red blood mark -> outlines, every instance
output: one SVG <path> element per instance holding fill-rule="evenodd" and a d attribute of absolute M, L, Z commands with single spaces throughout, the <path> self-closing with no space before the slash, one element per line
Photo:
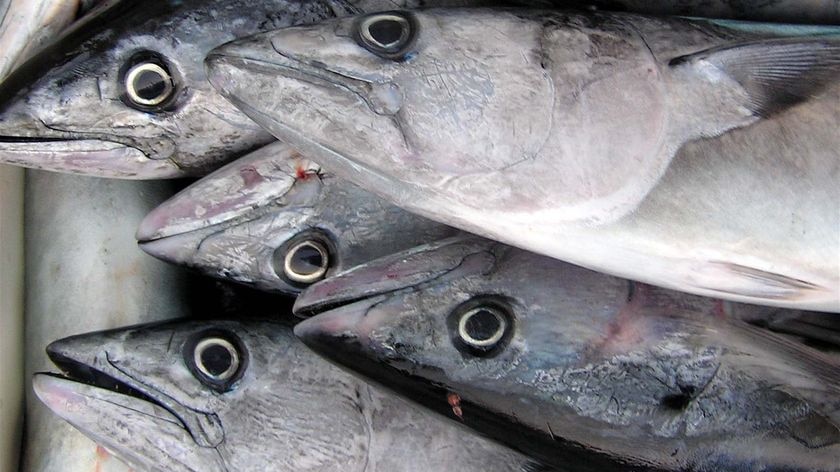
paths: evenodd
<path fill-rule="evenodd" d="M 447 401 L 451 408 L 454 414 L 463 422 L 463 412 L 460 404 L 461 400 L 460 396 L 457 394 L 450 391 L 447 395 Z"/>

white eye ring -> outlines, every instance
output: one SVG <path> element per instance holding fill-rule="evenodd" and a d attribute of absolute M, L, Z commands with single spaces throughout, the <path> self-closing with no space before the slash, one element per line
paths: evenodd
<path fill-rule="evenodd" d="M 379 14 L 366 19 L 360 24 L 360 35 L 366 43 L 383 50 L 389 50 L 396 47 L 401 47 L 401 44 L 406 42 L 410 35 L 411 25 L 407 19 L 401 16 L 390 14 Z M 400 24 L 402 28 L 400 37 L 393 41 L 387 44 L 383 44 L 372 35 L 370 31 L 370 26 L 381 21 L 392 21 Z"/>
<path fill-rule="evenodd" d="M 495 308 L 487 306 L 481 306 L 470 310 L 461 316 L 458 323 L 458 332 L 459 336 L 463 342 L 471 346 L 479 348 L 486 348 L 491 347 L 498 343 L 502 338 L 507 328 L 507 322 L 506 318 L 502 312 Z M 498 323 L 498 327 L 491 337 L 484 339 L 476 339 L 467 331 L 467 323 L 469 319 L 482 312 L 487 312 L 493 315 Z"/>
<path fill-rule="evenodd" d="M 134 65 L 126 74 L 125 85 L 126 91 L 130 100 L 135 103 L 145 106 L 157 106 L 169 99 L 174 89 L 171 77 L 167 70 L 155 63 L 149 62 Z M 164 83 L 164 88 L 162 92 L 153 98 L 145 98 L 140 95 L 138 91 L 136 82 L 144 73 L 152 73 L 158 75 Z"/>
<path fill-rule="evenodd" d="M 196 367 L 202 374 L 215 381 L 225 381 L 231 379 L 238 369 L 240 364 L 239 354 L 236 348 L 228 341 L 219 337 L 211 337 L 202 340 L 196 344 L 194 351 L 194 363 Z M 220 346 L 227 350 L 231 357 L 231 362 L 227 369 L 219 374 L 214 374 L 210 372 L 204 364 L 202 357 L 203 352 L 212 346 Z"/>
<path fill-rule="evenodd" d="M 326 274 L 329 267 L 329 253 L 324 245 L 314 240 L 306 240 L 295 245 L 287 251 L 284 260 L 284 274 L 291 280 L 295 282 L 309 284 L 313 283 L 323 278 Z M 311 248 L 318 252 L 321 262 L 317 270 L 309 274 L 300 273 L 294 269 L 294 257 L 298 251 L 305 248 Z"/>

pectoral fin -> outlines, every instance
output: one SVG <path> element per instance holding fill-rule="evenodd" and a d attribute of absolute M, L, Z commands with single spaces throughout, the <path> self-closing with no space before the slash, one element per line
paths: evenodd
<path fill-rule="evenodd" d="M 755 116 L 766 117 L 811 98 L 840 77 L 840 37 L 825 37 L 787 38 L 744 43 L 732 46 L 719 47 L 673 59 L 669 65 L 673 67 L 697 67 L 699 73 L 710 65 L 742 86 L 748 97 L 748 103 L 744 104 Z"/>

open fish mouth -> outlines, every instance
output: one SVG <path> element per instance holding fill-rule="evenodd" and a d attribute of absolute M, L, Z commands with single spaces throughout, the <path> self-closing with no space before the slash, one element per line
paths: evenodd
<path fill-rule="evenodd" d="M 149 179 L 181 177 L 187 175 L 171 159 L 151 159 L 141 150 L 133 146 L 106 140 L 92 139 L 39 138 L 0 136 L 0 163 L 11 164 L 26 167 L 60 172 L 89 175 L 93 174 L 105 177 L 128 179 Z"/>
<path fill-rule="evenodd" d="M 47 346 L 47 354 L 63 374 L 39 373 L 33 378 L 33 387 L 36 394 L 53 412 L 86 433 L 99 442 L 120 450 L 120 438 L 112 438 L 116 423 L 126 416 L 132 417 L 131 432 L 142 437 L 147 443 L 158 444 L 158 433 L 165 432 L 167 441 L 179 441 L 184 444 L 195 444 L 201 449 L 212 449 L 224 442 L 224 433 L 221 423 L 216 415 L 195 410 L 180 403 L 169 395 L 139 381 L 130 369 L 111 357 L 106 349 L 94 346 L 92 340 L 82 335 L 57 341 Z M 130 435 L 123 439 L 127 441 L 134 436 Z"/>
<path fill-rule="evenodd" d="M 33 387 L 36 394 L 51 410 L 71 423 L 84 410 L 89 409 L 88 414 L 93 414 L 99 411 L 94 405 L 100 402 L 111 403 L 121 409 L 133 410 L 148 416 L 153 422 L 164 421 L 187 430 L 187 425 L 173 412 L 163 404 L 144 392 L 142 387 L 133 383 L 129 377 L 118 378 L 70 357 L 58 351 L 48 348 L 49 357 L 62 373 L 38 373 L 33 380 Z"/>

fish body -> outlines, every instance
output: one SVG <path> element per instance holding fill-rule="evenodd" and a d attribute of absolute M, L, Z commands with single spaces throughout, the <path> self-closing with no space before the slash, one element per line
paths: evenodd
<path fill-rule="evenodd" d="M 590 12 L 480 9 L 442 9 L 378 14 L 271 32 L 218 48 L 207 59 L 210 81 L 229 99 L 268 130 L 340 176 L 408 210 L 461 229 L 613 275 L 698 294 L 751 303 L 840 312 L 840 136 L 835 130 L 840 117 L 840 29 Z"/>
<path fill-rule="evenodd" d="M 263 290 L 295 295 L 314 281 L 376 258 L 456 234 L 457 230 L 412 214 L 322 170 L 286 145 L 278 142 L 267 146 L 233 162 L 193 184 L 152 211 L 141 223 L 137 235 L 142 250 L 163 260 L 196 269 L 208 275 L 249 285 Z M 296 267 L 313 257 L 318 260 L 305 267 Z"/>
<path fill-rule="evenodd" d="M 19 64 L 40 47 L 62 31 L 76 16 L 83 3 L 78 0 L 1 0 L 0 5 L 0 82 Z"/>
<path fill-rule="evenodd" d="M 324 470 L 468 470 L 511 471 L 528 462 L 513 452 L 450 426 L 394 397 L 381 394 L 314 355 L 295 339 L 290 327 L 276 322 L 214 320 L 210 321 L 179 321 L 77 336 L 52 343 L 47 352 L 68 377 L 40 374 L 33 381 L 36 393 L 54 412 L 139 470 L 185 471 Z M 208 376 L 226 369 L 233 369 L 227 381 Z M 211 359 L 213 348 L 228 353 Z"/>
<path fill-rule="evenodd" d="M 148 179 L 203 175 L 224 163 L 275 140 L 224 100 L 207 83 L 202 59 L 213 47 L 236 38 L 282 26 L 315 22 L 337 15 L 377 8 L 377 1 L 333 2 L 327 0 L 306 2 L 279 0 L 165 0 L 150 2 L 135 0 L 108 0 L 24 64 L 0 86 L 0 162 L 56 171 L 115 178 Z M 24 1 L 34 7 L 42 2 Z"/>
<path fill-rule="evenodd" d="M 294 333 L 317 352 L 444 415 L 561 470 L 586 471 L 622 470 L 657 471 L 838 470 L 840 462 L 840 362 L 818 351 L 735 319 L 738 311 L 761 308 L 738 306 L 619 279 L 487 240 L 456 238 L 420 247 L 361 266 L 310 287 L 296 301 L 295 312 L 317 315 L 297 325 Z"/>

